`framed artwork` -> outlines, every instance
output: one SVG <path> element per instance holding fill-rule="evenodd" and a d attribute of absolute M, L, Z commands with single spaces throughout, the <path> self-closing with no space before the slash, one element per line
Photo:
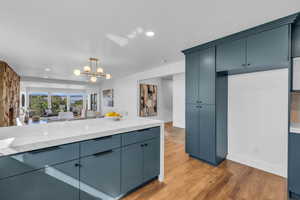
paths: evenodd
<path fill-rule="evenodd" d="M 139 100 L 140 104 L 139 108 L 139 115 L 140 117 L 144 117 L 157 116 L 157 103 L 158 105 L 157 96 L 157 85 L 141 84 L 140 85 L 140 96 Z"/>
<path fill-rule="evenodd" d="M 108 90 L 103 90 L 102 92 L 103 96 L 102 94 L 103 98 L 103 103 L 105 107 L 113 107 L 114 105 L 113 93 L 113 89 L 106 89 Z"/>

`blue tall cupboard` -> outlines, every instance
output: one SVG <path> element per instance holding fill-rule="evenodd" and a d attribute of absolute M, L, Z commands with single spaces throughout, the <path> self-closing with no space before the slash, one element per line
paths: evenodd
<path fill-rule="evenodd" d="M 218 164 L 225 159 L 227 152 L 227 114 L 218 115 L 216 111 L 223 109 L 226 113 L 227 92 L 226 88 L 227 82 L 227 77 L 224 75 L 219 75 L 216 73 L 215 62 L 215 47 L 211 47 L 185 54 L 186 58 L 186 151 L 189 155 L 214 165 Z M 222 90 L 219 94 L 215 91 L 222 89 Z"/>

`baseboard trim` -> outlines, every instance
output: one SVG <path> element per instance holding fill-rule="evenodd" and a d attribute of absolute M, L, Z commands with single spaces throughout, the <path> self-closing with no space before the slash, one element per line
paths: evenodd
<path fill-rule="evenodd" d="M 287 178 L 287 172 L 283 168 L 270 165 L 271 164 L 262 161 L 254 160 L 248 157 L 243 155 L 239 155 L 235 154 L 236 155 L 230 154 L 228 154 L 226 159 L 236 162 L 252 167 L 263 171 L 277 175 L 282 177 Z"/>

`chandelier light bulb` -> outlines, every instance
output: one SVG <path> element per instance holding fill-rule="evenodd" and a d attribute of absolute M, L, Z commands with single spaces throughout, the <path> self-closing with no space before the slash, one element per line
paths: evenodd
<path fill-rule="evenodd" d="M 80 70 L 76 69 L 73 71 L 74 75 L 79 76 L 80 76 L 81 72 Z"/>
<path fill-rule="evenodd" d="M 103 68 L 99 67 L 98 69 L 97 67 L 97 72 L 99 73 L 103 73 L 104 69 L 103 71 Z"/>
<path fill-rule="evenodd" d="M 90 66 L 84 66 L 84 72 L 88 72 L 86 73 L 91 72 L 91 70 Z"/>
<path fill-rule="evenodd" d="M 94 76 L 90 78 L 91 82 L 96 82 L 97 81 L 97 77 L 94 77 Z"/>
<path fill-rule="evenodd" d="M 110 74 L 106 74 L 106 79 L 111 79 L 112 77 L 112 75 Z"/>

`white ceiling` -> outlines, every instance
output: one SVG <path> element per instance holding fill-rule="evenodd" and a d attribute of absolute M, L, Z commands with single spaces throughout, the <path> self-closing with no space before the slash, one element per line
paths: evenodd
<path fill-rule="evenodd" d="M 45 77 L 69 80 L 80 80 L 72 74 L 74 69 L 85 65 L 89 57 L 99 57 L 104 70 L 110 73 L 115 77 L 119 77 L 161 65 L 164 60 L 171 62 L 183 59 L 182 50 L 236 32 L 300 11 L 300 0 L 294 0 L 228 0 L 224 1 L 218 0 L 114 0 L 28 0 L 0 0 L 0 59 L 7 61 L 21 76 Z M 142 34 L 138 35 L 135 39 L 128 39 L 128 45 L 120 46 L 106 36 L 119 36 L 126 39 L 127 35 L 139 27 L 145 30 L 152 30 L 157 34 L 151 39 Z M 46 72 L 44 68 L 51 68 L 51 72 Z"/>

